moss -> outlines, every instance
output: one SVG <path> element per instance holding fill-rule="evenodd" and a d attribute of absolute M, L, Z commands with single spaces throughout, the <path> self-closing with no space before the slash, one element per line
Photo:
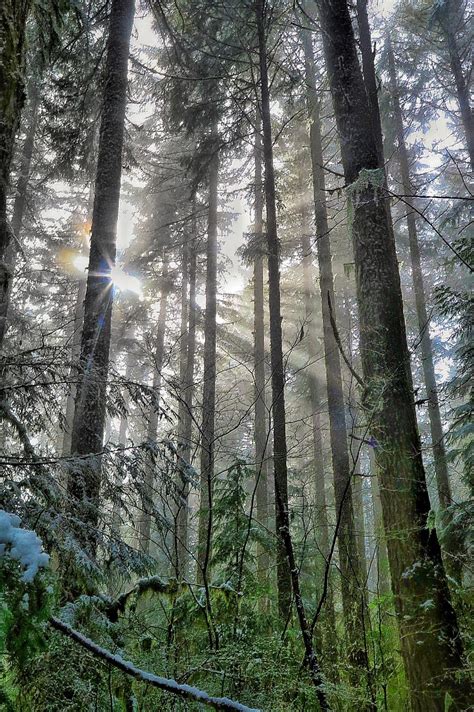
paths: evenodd
<path fill-rule="evenodd" d="M 374 189 L 376 200 L 379 193 L 383 187 L 385 179 L 385 173 L 383 168 L 371 169 L 364 168 L 360 170 L 357 180 L 346 187 L 346 193 L 348 197 L 348 208 L 349 230 L 352 231 L 352 226 L 354 218 L 354 211 L 358 206 L 358 202 L 362 193 L 370 188 Z"/>

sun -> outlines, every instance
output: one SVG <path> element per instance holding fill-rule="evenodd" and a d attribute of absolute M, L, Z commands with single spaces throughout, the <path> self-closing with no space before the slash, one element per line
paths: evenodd
<path fill-rule="evenodd" d="M 143 291 L 141 283 L 138 277 L 126 273 L 120 266 L 116 265 L 112 269 L 110 274 L 112 282 L 115 288 L 122 292 L 131 292 L 136 294 L 141 298 L 143 295 Z M 85 273 L 88 266 L 88 257 L 83 254 L 77 254 L 72 261 L 73 266 L 81 273 Z"/>

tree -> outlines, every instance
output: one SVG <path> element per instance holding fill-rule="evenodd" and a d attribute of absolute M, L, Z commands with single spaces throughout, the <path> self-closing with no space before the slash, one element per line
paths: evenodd
<path fill-rule="evenodd" d="M 466 73 L 462 65 L 462 51 L 459 44 L 458 37 L 466 20 L 464 16 L 464 5 L 463 0 L 445 0 L 445 2 L 436 3 L 433 8 L 433 17 L 441 30 L 449 56 L 449 61 L 456 91 L 456 96 L 459 106 L 466 144 L 470 161 L 471 171 L 474 172 L 474 114 L 470 103 L 469 84 L 469 67 Z"/>
<path fill-rule="evenodd" d="M 201 498 L 199 518 L 198 562 L 197 580 L 205 583 L 212 554 L 212 502 L 214 471 L 215 429 L 216 349 L 217 283 L 218 178 L 219 166 L 218 150 L 215 140 L 211 145 L 211 154 L 209 158 L 209 192 L 206 260 L 206 305 L 204 331 L 205 335 L 203 371 L 204 377 L 202 403 L 200 486 Z"/>
<path fill-rule="evenodd" d="M 285 389 L 280 298 L 280 248 L 278 239 L 273 158 L 273 150 L 268 73 L 267 37 L 268 7 L 266 0 L 257 0 L 255 5 L 258 43 L 262 127 L 263 131 L 263 155 L 265 170 L 264 188 L 265 192 L 267 245 L 268 255 L 270 328 L 270 341 L 272 380 L 272 398 L 276 527 L 278 538 L 277 563 L 278 604 L 281 618 L 285 621 L 291 613 L 291 596 L 293 595 L 305 651 L 306 661 L 316 688 L 318 700 L 322 709 L 328 709 L 326 696 L 321 686 L 321 674 L 312 639 L 312 632 L 306 614 L 290 530 L 290 522 L 288 504 L 288 480 L 285 406 L 284 393 Z"/>
<path fill-rule="evenodd" d="M 0 349 L 2 346 L 5 329 L 6 309 L 3 305 L 8 298 L 11 269 L 6 263 L 7 249 L 10 242 L 10 230 L 7 218 L 7 194 L 10 182 L 10 172 L 16 133 L 19 126 L 24 97 L 25 50 L 26 42 L 26 23 L 33 2 L 18 0 L 6 0 L 0 9 L 0 172 L 0 320 Z"/>
<path fill-rule="evenodd" d="M 111 7 L 101 125 L 99 140 L 88 276 L 84 307 L 84 321 L 82 334 L 79 378 L 71 441 L 71 454 L 85 456 L 78 471 L 68 480 L 69 492 L 74 503 L 71 509 L 81 522 L 81 526 L 75 528 L 77 539 L 89 555 L 94 556 L 96 549 L 101 466 L 100 461 L 103 439 L 113 293 L 111 271 L 115 263 L 116 243 L 116 227 L 119 205 L 122 155 L 126 101 L 128 54 L 134 11 L 134 0 L 114 1 Z"/>
<path fill-rule="evenodd" d="M 344 616 L 351 659 L 361 668 L 367 670 L 368 660 L 364 637 L 365 597 L 364 590 L 365 582 L 362 576 L 354 524 L 354 513 L 352 493 L 352 475 L 349 458 L 344 397 L 339 351 L 332 322 L 331 311 L 335 304 L 329 225 L 326 211 L 324 164 L 318 99 L 315 83 L 315 64 L 310 31 L 302 30 L 305 61 L 305 78 L 308 114 L 310 121 L 310 144 L 314 205 L 322 312 L 324 348 L 331 447 L 336 508 L 336 515 L 339 521 L 338 538 Z"/>
<path fill-rule="evenodd" d="M 263 238 L 263 201 L 261 127 L 261 119 L 257 108 L 257 114 L 254 153 L 255 177 L 254 227 L 256 243 L 256 253 L 253 260 L 254 337 L 254 367 L 255 389 L 254 422 L 255 454 L 256 484 L 256 512 L 258 520 L 265 528 L 268 524 L 269 518 L 268 471 L 268 454 L 267 450 L 268 430 L 268 421 L 266 400 L 264 299 L 264 258 L 262 246 Z M 266 550 L 262 548 L 257 559 L 258 571 L 260 580 L 263 584 L 268 578 L 269 557 Z"/>
<path fill-rule="evenodd" d="M 451 490 L 448 471 L 434 365 L 433 351 L 431 342 L 422 268 L 416 221 L 416 212 L 412 209 L 408 198 L 406 219 L 407 223 L 410 251 L 413 284 L 420 337 L 423 371 L 427 397 L 430 426 L 438 493 L 441 508 L 445 509 L 449 507 L 452 502 Z M 387 37 L 387 46 L 393 114 L 398 145 L 398 158 L 401 175 L 403 193 L 408 196 L 416 192 L 410 174 L 410 164 L 405 139 L 405 132 L 403 118 L 400 103 L 395 61 L 389 34 Z"/>
<path fill-rule="evenodd" d="M 384 178 L 377 151 L 350 16 L 345 0 L 321 0 L 318 4 L 322 29 L 326 63 L 341 144 L 341 153 L 349 202 L 361 333 L 361 351 L 366 399 L 366 414 L 377 442 L 376 455 L 393 590 L 401 639 L 402 652 L 414 710 L 432 709 L 443 710 L 448 695 L 461 704 L 468 690 L 457 682 L 457 676 L 463 669 L 462 649 L 456 617 L 451 602 L 436 532 L 427 522 L 430 509 L 417 429 L 397 261 L 386 207 L 381 195 Z"/>

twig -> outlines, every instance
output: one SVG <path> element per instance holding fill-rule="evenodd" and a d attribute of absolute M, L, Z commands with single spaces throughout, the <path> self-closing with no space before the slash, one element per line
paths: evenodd
<path fill-rule="evenodd" d="M 364 383 L 362 379 L 357 373 L 352 366 L 343 349 L 341 341 L 333 313 L 331 301 L 329 291 L 327 297 L 328 299 L 329 313 L 331 325 L 338 348 L 344 361 L 350 372 L 359 384 L 359 385 L 364 386 Z"/>

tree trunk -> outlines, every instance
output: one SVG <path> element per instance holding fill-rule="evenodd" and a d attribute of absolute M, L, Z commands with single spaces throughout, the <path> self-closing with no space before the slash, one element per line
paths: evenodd
<path fill-rule="evenodd" d="M 463 668 L 462 649 L 456 617 L 451 602 L 436 531 L 426 525 L 430 509 L 418 435 L 400 284 L 394 241 L 383 194 L 384 174 L 380 164 L 348 9 L 346 0 L 319 0 L 319 5 L 325 56 L 341 146 L 342 159 L 349 200 L 360 323 L 360 339 L 368 423 L 372 423 L 381 488 L 381 497 L 392 582 L 400 631 L 401 645 L 414 710 L 444 710 L 446 695 L 450 695 L 462 705 L 466 689 L 455 677 Z"/>
<path fill-rule="evenodd" d="M 85 277 L 78 281 L 76 299 L 74 309 L 74 318 L 71 328 L 71 363 L 69 371 L 69 387 L 66 399 L 65 416 L 61 450 L 62 455 L 66 456 L 71 454 L 71 445 L 72 431 L 75 407 L 75 401 L 77 392 L 78 362 L 80 357 L 82 329 L 84 317 L 84 302 L 86 290 L 86 280 Z"/>
<path fill-rule="evenodd" d="M 9 243 L 6 253 L 6 262 L 9 267 L 10 274 L 4 299 L 0 301 L 0 345 L 3 344 L 6 330 L 9 306 L 18 249 L 18 241 L 21 233 L 27 200 L 27 192 L 30 179 L 31 167 L 38 116 L 38 111 L 40 96 L 37 84 L 33 81 L 31 84 L 29 112 L 30 116 L 25 139 L 23 144 L 20 165 L 20 173 L 17 184 L 11 223 L 12 238 Z"/>
<path fill-rule="evenodd" d="M 356 4 L 363 74 L 364 84 L 367 98 L 367 102 L 370 108 L 370 119 L 377 152 L 378 159 L 380 167 L 384 165 L 383 140 L 382 124 L 381 119 L 378 98 L 378 91 L 374 60 L 374 53 L 376 49 L 372 50 L 371 34 L 367 8 L 367 0 L 357 0 Z"/>
<path fill-rule="evenodd" d="M 422 269 L 415 215 L 409 204 L 406 217 L 408 230 L 412 275 L 422 354 L 422 362 L 428 405 L 431 435 L 439 499 L 441 508 L 447 508 L 452 502 L 448 470 L 443 439 L 443 434 L 435 374 L 432 347 L 429 331 L 429 318 L 427 312 Z M 389 36 L 387 44 L 389 62 L 390 84 L 393 106 L 393 113 L 398 145 L 398 160 L 400 167 L 403 191 L 407 196 L 414 192 L 410 177 L 408 153 L 405 142 L 403 120 L 399 97 L 394 56 Z"/>
<path fill-rule="evenodd" d="M 459 26 L 463 20 L 461 3 L 457 0 L 448 0 L 438 11 L 438 17 L 440 26 L 445 39 L 449 55 L 450 65 L 456 88 L 456 95 L 460 110 L 466 141 L 466 145 L 470 160 L 471 170 L 474 174 L 474 113 L 470 104 L 470 96 L 469 75 L 465 76 L 462 69 L 461 56 L 456 34 Z"/>
<path fill-rule="evenodd" d="M 391 591 L 389 576 L 389 568 L 387 547 L 383 521 L 383 515 L 381 502 L 380 491 L 375 460 L 375 452 L 371 446 L 369 454 L 371 497 L 374 521 L 374 526 L 376 549 L 377 573 L 377 595 L 388 596 Z"/>
<path fill-rule="evenodd" d="M 76 537 L 88 554 L 95 557 L 97 542 L 97 527 L 99 520 L 99 497 L 101 474 L 101 459 L 106 401 L 106 388 L 109 359 L 113 289 L 110 273 L 115 263 L 116 247 L 116 230 L 119 206 L 124 125 L 127 96 L 127 72 L 130 38 L 134 14 L 134 0 L 112 0 L 106 61 L 106 77 L 103 96 L 89 262 L 84 311 L 84 321 L 81 345 L 80 370 L 71 442 L 72 454 L 91 456 L 81 460 L 81 468 L 75 467 L 74 476 L 69 478 L 69 492 L 74 518 L 81 521 L 81 525 L 76 527 Z"/>
<path fill-rule="evenodd" d="M 301 592 L 299 574 L 291 537 L 288 501 L 288 486 L 286 424 L 284 392 L 285 378 L 283 360 L 282 324 L 280 297 L 280 246 L 277 231 L 277 223 L 269 85 L 268 76 L 266 35 L 267 17 L 265 0 L 256 0 L 255 4 L 258 41 L 262 122 L 263 132 L 263 153 L 265 172 L 264 188 L 265 192 L 267 245 L 268 255 L 270 323 L 270 342 L 272 377 L 272 395 L 274 476 L 276 509 L 276 529 L 278 545 L 277 558 L 277 573 L 278 603 L 281 620 L 285 624 L 291 613 L 292 592 L 305 650 L 305 658 L 311 674 L 321 709 L 329 709 L 325 694 L 321 686 L 322 682 L 319 664 L 313 644 L 311 627 L 308 622 Z"/>
<path fill-rule="evenodd" d="M 124 397 L 124 403 L 125 411 L 120 418 L 118 442 L 121 447 L 125 448 L 127 441 L 127 435 L 129 418 L 130 398 L 129 390 L 126 387 Z M 119 537 L 120 533 L 122 503 L 119 495 L 115 490 L 112 511 L 111 530 L 113 536 Z M 126 356 L 125 381 L 127 382 L 131 379 L 133 367 L 136 359 L 133 341 L 134 337 L 133 330 L 127 340 L 127 346 L 128 350 Z M 123 484 L 123 480 L 121 476 L 121 470 L 119 470 L 118 476 L 115 482 L 116 489 L 120 490 Z"/>
<path fill-rule="evenodd" d="M 152 513 L 156 502 L 155 489 L 155 483 L 156 459 L 153 453 L 157 436 L 161 390 L 163 363 L 168 304 L 168 296 L 170 289 L 168 273 L 168 261 L 165 256 L 163 260 L 161 281 L 162 285 L 161 289 L 155 346 L 153 380 L 153 403 L 149 414 L 147 430 L 147 440 L 150 450 L 145 459 L 142 501 L 142 509 L 140 513 L 138 522 L 139 550 L 148 555 L 150 548 Z"/>
<path fill-rule="evenodd" d="M 305 321 L 308 332 L 308 353 L 310 360 L 308 383 L 312 415 L 312 438 L 315 493 L 315 505 L 316 509 L 314 518 L 317 534 L 316 542 L 322 559 L 321 564 L 317 566 L 316 575 L 323 577 L 330 549 L 327 506 L 325 486 L 324 460 L 320 418 L 321 400 L 318 376 L 315 364 L 319 356 L 316 335 L 316 328 L 314 320 L 316 311 L 314 285 L 315 277 L 313 267 L 313 253 L 311 244 L 309 227 L 310 223 L 306 209 L 302 214 L 302 227 L 301 244 L 303 256 L 303 268 L 305 315 Z M 328 590 L 325 608 L 329 628 L 333 637 L 336 628 L 334 603 L 331 585 Z"/>
<path fill-rule="evenodd" d="M 254 376 L 255 380 L 254 425 L 255 452 L 256 490 L 256 513 L 258 522 L 267 528 L 269 516 L 268 481 L 268 422 L 265 392 L 266 385 L 265 372 L 265 334 L 264 311 L 264 274 L 263 243 L 263 197 L 262 172 L 261 118 L 257 109 L 254 155 L 255 159 L 255 206 L 254 229 L 257 240 L 257 253 L 254 258 L 253 271 L 254 319 Z M 269 564 L 269 558 L 267 550 L 259 546 L 257 554 L 257 575 L 260 583 L 264 585 L 268 582 Z"/>
<path fill-rule="evenodd" d="M 340 517 L 338 540 L 343 608 L 349 656 L 358 667 L 368 670 L 368 662 L 364 636 L 364 620 L 366 616 L 364 582 L 361 570 L 354 525 L 351 474 L 347 436 L 346 417 L 339 351 L 331 322 L 330 303 L 335 310 L 335 302 L 331 253 L 325 194 L 324 160 L 322 146 L 319 106 L 315 83 L 315 65 L 310 31 L 302 30 L 305 59 L 305 72 L 308 112 L 310 120 L 310 146 L 311 154 L 315 219 L 318 249 L 317 249 L 323 328 L 323 334 L 331 449 L 336 510 L 336 517 Z"/>
<path fill-rule="evenodd" d="M 194 378 L 196 339 L 196 240 L 197 229 L 195 217 L 193 220 L 191 244 L 183 246 L 183 295 L 184 305 L 182 305 L 182 351 L 180 359 L 180 391 L 178 444 L 181 455 L 185 462 L 191 464 L 192 432 L 192 416 L 194 389 Z M 189 547 L 188 520 L 188 502 L 190 487 L 189 480 L 184 480 L 180 494 L 181 500 L 178 506 L 176 518 L 177 539 L 176 546 L 176 576 L 178 580 L 186 577 L 188 573 Z M 193 213 L 197 212 L 195 200 L 193 206 Z M 189 283 L 189 299 L 187 294 Z"/>
<path fill-rule="evenodd" d="M 0 350 L 2 349 L 5 330 L 6 305 L 11 277 L 11 267 L 6 263 L 7 251 L 11 236 L 7 218 L 7 196 L 10 180 L 10 172 L 16 133 L 19 125 L 24 98 L 25 35 L 27 19 L 31 5 L 31 0 L 2 0 L 0 7 Z"/>
<path fill-rule="evenodd" d="M 203 373 L 203 404 L 201 433 L 200 498 L 198 541 L 198 556 L 197 579 L 199 583 L 206 583 L 212 552 L 212 530 L 213 524 L 212 509 L 215 445 L 216 342 L 217 286 L 217 231 L 219 158 L 216 148 L 211 159 L 209 169 L 209 193 L 206 282 L 206 304 L 204 328 L 205 335 Z"/>

